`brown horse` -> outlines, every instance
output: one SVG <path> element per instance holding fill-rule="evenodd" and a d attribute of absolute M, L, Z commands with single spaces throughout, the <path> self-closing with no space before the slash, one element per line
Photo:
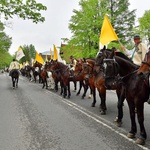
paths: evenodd
<path fill-rule="evenodd" d="M 97 74 L 95 74 L 94 69 L 95 64 L 95 60 L 86 61 L 86 59 L 83 64 L 82 62 L 82 72 L 84 75 L 84 80 L 87 81 L 88 81 L 88 83 L 90 87 L 90 88 L 92 91 L 93 97 L 93 101 L 91 106 L 94 107 L 95 107 L 96 101 L 96 88 L 98 89 L 99 95 L 101 99 L 100 109 L 101 113 L 102 114 L 106 114 L 106 107 L 105 103 L 106 97 L 106 89 L 104 85 L 103 73 L 102 71 Z"/>
<path fill-rule="evenodd" d="M 137 70 L 139 67 L 129 61 L 117 56 L 113 56 L 115 57 L 112 59 L 107 60 L 107 58 L 104 62 L 105 66 L 105 76 L 108 77 L 113 77 L 111 78 L 119 81 L 117 82 L 122 82 L 125 89 L 125 95 L 129 108 L 131 123 L 131 129 L 128 134 L 127 136 L 130 138 L 135 138 L 135 134 L 137 133 L 137 129 L 135 117 L 135 109 L 136 109 L 138 121 L 140 128 L 140 136 L 136 141 L 137 144 L 145 144 L 145 139 L 146 141 L 147 136 L 144 125 L 144 102 L 146 102 L 149 96 L 149 89 L 143 80 L 137 74 Z M 107 80 L 107 79 L 108 78 L 104 79 Z M 116 75 L 117 73 L 117 77 Z"/>
<path fill-rule="evenodd" d="M 42 81 L 41 76 L 41 72 L 42 64 L 36 61 L 33 65 L 33 74 L 35 82 L 36 82 L 36 78 L 38 75 L 39 79 L 39 83 L 43 82 Z M 36 71 L 36 69 L 37 69 L 37 70 Z"/>
<path fill-rule="evenodd" d="M 91 59 L 85 59 L 87 60 L 83 59 L 78 59 L 75 66 L 74 75 L 74 80 L 77 80 L 81 82 L 79 91 L 78 90 L 77 95 L 79 95 L 82 87 L 81 86 L 83 86 L 84 90 L 84 92 L 82 96 L 82 98 L 83 100 L 86 95 L 87 89 L 88 91 L 89 84 L 88 80 L 84 80 L 85 78 L 85 74 L 81 71 L 83 70 L 82 66 L 84 62 L 85 64 L 85 60 L 86 61 L 90 63 L 93 63 L 93 59 L 91 62 Z M 90 93 L 89 98 L 90 98 L 92 94 L 92 90 L 90 88 Z"/>

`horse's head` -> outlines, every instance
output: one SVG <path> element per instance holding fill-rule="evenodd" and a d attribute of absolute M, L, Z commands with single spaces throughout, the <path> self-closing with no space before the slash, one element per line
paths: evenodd
<path fill-rule="evenodd" d="M 96 57 L 96 60 L 95 64 L 98 65 L 102 65 L 103 64 L 103 60 L 109 57 L 112 52 L 112 50 L 110 49 L 106 49 L 105 45 L 104 48 L 99 51 Z"/>
<path fill-rule="evenodd" d="M 86 79 L 90 77 L 91 74 L 93 74 L 93 65 L 90 63 L 86 62 L 82 64 L 82 73 L 84 74 Z"/>
<path fill-rule="evenodd" d="M 51 72 L 55 71 L 59 69 L 59 65 L 57 60 L 51 60 L 50 65 L 49 63 L 49 68 Z"/>
<path fill-rule="evenodd" d="M 116 63 L 115 59 L 104 59 L 103 63 L 104 71 L 105 85 L 108 89 L 111 89 L 112 86 L 115 86 L 116 80 L 118 76 L 119 70 L 119 66 L 117 62 Z"/>
<path fill-rule="evenodd" d="M 139 69 L 138 70 L 137 74 L 140 76 L 144 76 L 147 77 L 150 73 L 150 51 L 148 51 L 145 56 L 144 61 L 142 61 L 142 63 Z"/>
<path fill-rule="evenodd" d="M 79 61 L 78 59 L 75 66 L 74 75 L 75 76 L 76 76 L 80 74 L 82 70 L 82 68 L 83 60 L 81 58 Z"/>

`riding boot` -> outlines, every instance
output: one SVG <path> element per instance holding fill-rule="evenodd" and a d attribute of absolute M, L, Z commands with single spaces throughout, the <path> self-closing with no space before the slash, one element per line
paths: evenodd
<path fill-rule="evenodd" d="M 12 69 L 9 73 L 9 76 L 13 75 L 12 74 Z"/>
<path fill-rule="evenodd" d="M 72 70 L 70 70 L 70 77 L 73 77 L 74 75 L 74 71 Z"/>

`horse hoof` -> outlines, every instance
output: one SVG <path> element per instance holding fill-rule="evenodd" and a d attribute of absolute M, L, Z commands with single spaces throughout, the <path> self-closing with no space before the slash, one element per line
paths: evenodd
<path fill-rule="evenodd" d="M 122 121 L 120 120 L 116 117 L 116 120 L 115 118 L 114 122 L 117 127 L 121 127 L 122 125 Z"/>
<path fill-rule="evenodd" d="M 133 138 L 131 139 L 135 138 L 135 134 L 129 132 L 127 135 L 128 138 Z"/>
<path fill-rule="evenodd" d="M 106 111 L 100 110 L 100 113 L 101 115 L 105 115 L 106 113 Z"/>
<path fill-rule="evenodd" d="M 88 98 L 91 99 L 91 95 L 89 95 Z"/>
<path fill-rule="evenodd" d="M 95 107 L 95 104 L 93 103 L 92 102 L 91 107 Z"/>
<path fill-rule="evenodd" d="M 12 88 L 15 89 L 15 87 Z"/>
<path fill-rule="evenodd" d="M 137 144 L 141 145 L 145 145 L 145 139 L 143 138 L 137 138 L 135 142 Z"/>

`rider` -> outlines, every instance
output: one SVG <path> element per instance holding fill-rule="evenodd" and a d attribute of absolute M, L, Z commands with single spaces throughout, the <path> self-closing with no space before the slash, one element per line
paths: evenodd
<path fill-rule="evenodd" d="M 11 76 L 14 69 L 15 70 L 16 69 L 17 70 L 21 69 L 20 68 L 20 64 L 15 60 L 17 59 L 12 59 L 14 60 L 10 63 L 9 70 L 9 76 Z M 18 72 L 19 72 L 20 71 L 18 71 Z"/>
<path fill-rule="evenodd" d="M 140 66 L 141 65 L 143 60 L 144 60 L 145 56 L 146 52 L 147 54 L 148 48 L 144 43 L 142 43 L 139 35 L 135 35 L 134 38 L 135 45 L 133 49 L 129 51 L 130 50 L 125 49 L 125 47 L 121 46 L 121 47 L 130 58 L 132 59 L 133 63 L 135 63 L 135 64 Z M 149 105 L 150 103 L 150 96 L 148 100 L 147 101 Z"/>
<path fill-rule="evenodd" d="M 74 76 L 74 72 L 76 63 L 77 62 L 74 57 L 74 56 L 71 55 L 70 58 L 70 73 L 72 77 Z"/>
<path fill-rule="evenodd" d="M 135 35 L 134 38 L 134 42 L 135 44 L 133 49 L 132 50 L 128 50 L 123 46 L 121 46 L 121 47 L 128 56 L 133 62 L 134 64 L 135 62 L 135 64 L 140 66 L 142 62 L 144 59 L 146 53 L 148 49 L 146 45 L 143 43 L 142 43 L 139 35 Z"/>

